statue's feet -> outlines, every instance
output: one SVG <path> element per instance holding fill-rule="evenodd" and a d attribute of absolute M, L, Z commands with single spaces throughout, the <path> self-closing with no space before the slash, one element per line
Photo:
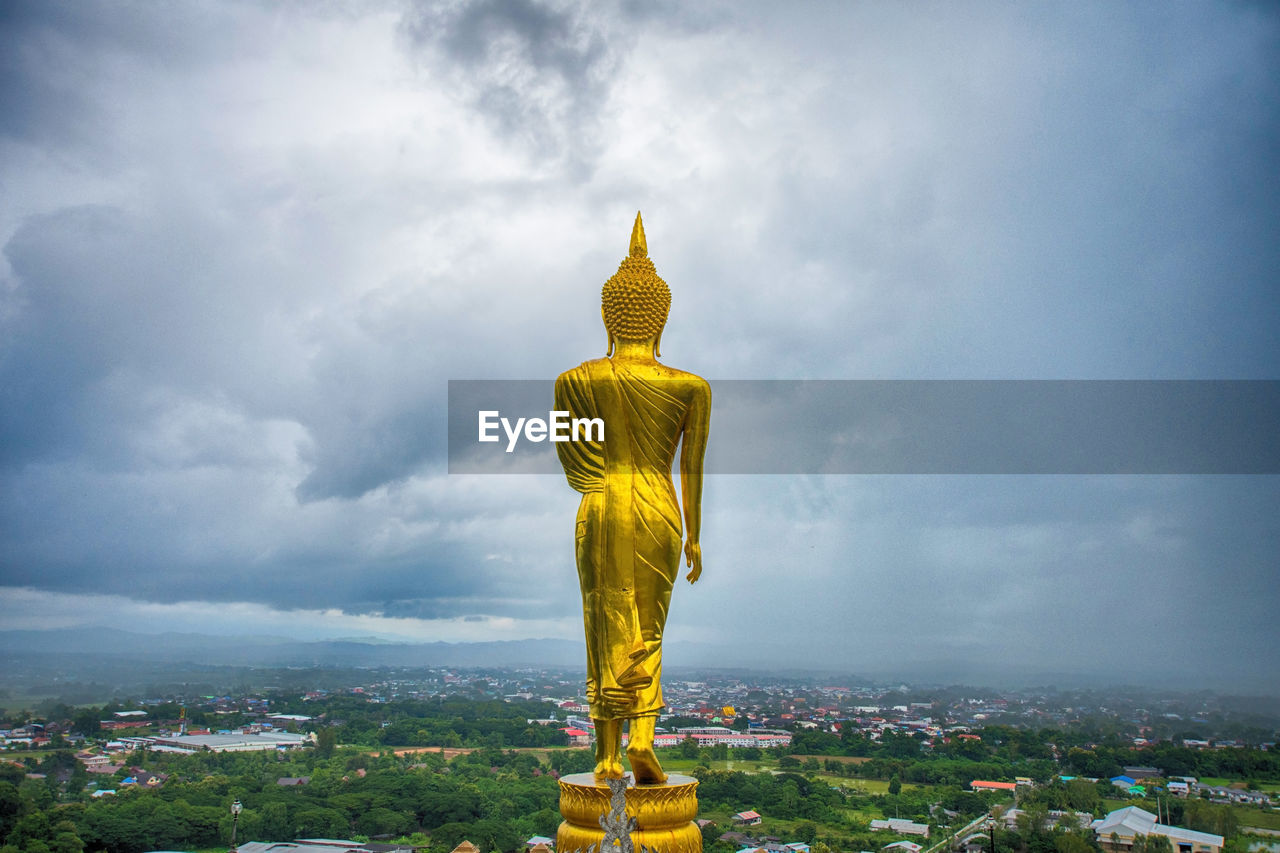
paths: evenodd
<path fill-rule="evenodd" d="M 624 778 L 623 766 L 620 759 L 603 759 L 597 762 L 594 770 L 594 774 L 597 779 L 620 779 Z"/>
<path fill-rule="evenodd" d="M 663 771 L 652 748 L 643 746 L 629 746 L 627 750 L 627 756 L 630 763 L 636 784 L 661 784 L 667 782 L 667 776 Z"/>

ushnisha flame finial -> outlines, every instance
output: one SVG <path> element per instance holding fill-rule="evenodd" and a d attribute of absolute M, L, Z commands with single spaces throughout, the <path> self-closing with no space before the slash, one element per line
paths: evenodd
<path fill-rule="evenodd" d="M 647 246 L 641 214 L 638 210 L 630 239 L 629 256 L 634 257 L 647 257 Z"/>
<path fill-rule="evenodd" d="M 613 351 L 613 340 L 641 341 L 659 336 L 666 322 L 671 300 L 669 287 L 657 274 L 653 262 L 647 257 L 647 245 L 641 217 L 638 211 L 631 235 L 629 254 L 621 263 L 616 274 L 607 281 L 602 289 L 603 320 L 611 340 L 609 352 Z"/>

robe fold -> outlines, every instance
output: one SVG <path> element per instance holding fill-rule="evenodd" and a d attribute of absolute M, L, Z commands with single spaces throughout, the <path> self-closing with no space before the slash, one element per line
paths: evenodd
<path fill-rule="evenodd" d="M 555 407 L 575 418 L 602 418 L 605 425 L 604 441 L 567 441 L 556 445 L 569 484 L 583 495 L 577 517 L 575 551 L 583 603 L 587 653 L 587 692 L 592 718 L 608 720 L 658 714 L 664 706 L 660 684 L 663 633 L 682 544 L 681 514 L 670 472 L 688 405 L 664 388 L 663 380 L 647 379 L 625 366 L 600 358 L 562 374 L 556 382 Z"/>

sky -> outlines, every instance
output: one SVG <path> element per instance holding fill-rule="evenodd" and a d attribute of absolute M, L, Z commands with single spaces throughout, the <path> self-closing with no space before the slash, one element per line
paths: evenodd
<path fill-rule="evenodd" d="M 635 211 L 643 210 L 650 255 L 674 294 L 663 361 L 716 379 L 1280 379 L 1280 11 L 1262 3 L 769 3 L 320 2 L 32 3 L 0 8 L 0 630 L 105 625 L 135 630 L 462 642 L 582 636 L 572 539 L 577 496 L 559 476 L 447 474 L 446 391 L 449 379 L 547 379 L 605 351 L 598 290 L 625 255 Z M 1280 484 L 1274 475 L 933 475 L 709 476 L 704 493 L 703 580 L 676 587 L 666 635 L 668 666 L 720 663 L 886 673 L 1040 672 L 1269 692 L 1280 682 Z"/>

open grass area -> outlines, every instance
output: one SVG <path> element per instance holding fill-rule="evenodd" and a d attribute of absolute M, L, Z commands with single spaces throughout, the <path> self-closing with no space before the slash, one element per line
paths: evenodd
<path fill-rule="evenodd" d="M 1260 828 L 1269 830 L 1280 831 L 1280 812 L 1244 806 L 1235 806 L 1241 827 L 1247 826 Z"/>
<path fill-rule="evenodd" d="M 1223 777 L 1200 777 L 1199 780 L 1201 783 L 1220 787 L 1228 787 L 1237 784 L 1238 780 L 1231 779 Z"/>
<path fill-rule="evenodd" d="M 1156 802 L 1154 797 L 1149 800 L 1138 797 L 1130 799 L 1103 798 L 1103 807 L 1105 811 L 1110 812 L 1130 806 L 1137 806 L 1154 813 L 1156 808 Z"/>
<path fill-rule="evenodd" d="M 835 761 L 844 764 L 856 764 L 868 762 L 873 759 L 866 757 L 844 756 L 810 755 L 794 755 L 793 757 L 803 762 L 811 758 L 816 759 L 820 762 Z"/>
<path fill-rule="evenodd" d="M 770 771 L 776 769 L 776 762 L 769 760 L 755 760 L 749 761 L 732 759 L 707 761 L 684 758 L 658 751 L 658 758 L 665 771 L 686 774 L 696 766 L 705 766 L 713 770 L 723 770 L 745 772 L 753 772 Z"/>
<path fill-rule="evenodd" d="M 887 794 L 889 784 L 888 780 L 853 779 L 838 777 L 825 777 L 832 780 L 831 783 L 849 791 L 869 795 Z"/>
<path fill-rule="evenodd" d="M 20 690 L 10 690 L 0 696 L 0 711 L 7 714 L 19 712 L 24 710 L 31 711 L 45 703 L 56 698 L 54 695 L 43 693 L 27 693 Z"/>

